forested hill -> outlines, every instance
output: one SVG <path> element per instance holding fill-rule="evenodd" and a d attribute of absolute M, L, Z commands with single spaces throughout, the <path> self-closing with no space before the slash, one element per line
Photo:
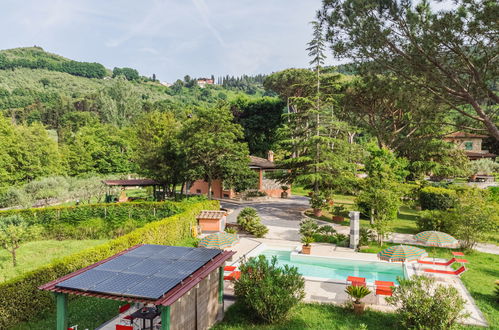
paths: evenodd
<path fill-rule="evenodd" d="M 20 123 L 42 122 L 47 128 L 59 129 L 64 121 L 67 121 L 72 112 L 90 112 L 96 114 L 102 121 L 122 126 L 141 112 L 147 112 L 155 110 L 185 110 L 212 105 L 221 100 L 233 99 L 243 95 L 262 96 L 264 92 L 260 79 L 244 79 L 244 84 L 207 85 L 205 89 L 198 87 L 196 80 L 187 76 L 182 80 L 178 80 L 170 87 L 165 86 L 155 79 L 141 76 L 133 68 L 115 68 L 111 70 L 98 63 L 78 62 L 45 51 L 39 47 L 11 49 L 0 51 L 0 112 Z"/>

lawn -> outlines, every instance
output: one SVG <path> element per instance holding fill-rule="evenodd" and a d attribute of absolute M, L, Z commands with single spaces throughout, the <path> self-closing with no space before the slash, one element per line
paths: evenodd
<path fill-rule="evenodd" d="M 236 303 L 226 312 L 223 322 L 218 324 L 211 329 L 216 330 L 263 329 L 285 330 L 318 329 L 334 329 L 343 330 L 362 329 L 360 324 L 365 324 L 369 330 L 380 329 L 397 329 L 397 320 L 395 314 L 391 313 L 384 313 L 372 311 L 367 311 L 364 315 L 357 317 L 353 312 L 342 307 L 329 304 L 301 304 L 292 309 L 288 319 L 281 323 L 276 325 L 266 325 L 255 322 L 242 306 Z"/>
<path fill-rule="evenodd" d="M 17 267 L 13 267 L 11 254 L 4 249 L 0 249 L 0 282 L 4 281 L 22 274 L 48 263 L 55 259 L 66 256 L 78 251 L 104 243 L 107 240 L 66 240 L 62 241 L 52 240 L 45 240 L 43 241 L 35 241 L 24 244 L 17 250 Z"/>
<path fill-rule="evenodd" d="M 468 270 L 462 274 L 461 279 L 474 299 L 476 303 L 487 319 L 492 328 L 499 328 L 499 304 L 496 299 L 494 293 L 494 288 L 495 282 L 499 277 L 499 255 L 484 253 L 474 251 L 472 252 L 466 252 L 466 258 L 470 263 L 466 266 Z M 440 248 L 426 248 L 430 257 L 436 257 L 448 259 L 452 257 L 448 249 Z M 384 244 L 384 247 L 380 247 L 376 245 L 372 245 L 368 248 L 361 251 L 366 252 L 377 253 L 383 248 L 392 244 Z"/>
<path fill-rule="evenodd" d="M 119 305 L 124 304 L 123 302 L 94 298 L 78 296 L 69 296 L 73 299 L 70 299 L 68 304 L 69 314 L 69 326 L 78 324 L 78 329 L 94 329 L 117 315 Z M 48 313 L 38 316 L 35 320 L 18 324 L 11 329 L 19 330 L 44 329 L 54 329 L 55 327 L 56 314 L 54 309 L 53 313 Z M 195 247 L 198 240 L 194 238 L 188 238 L 174 245 L 181 246 L 186 246 Z"/>

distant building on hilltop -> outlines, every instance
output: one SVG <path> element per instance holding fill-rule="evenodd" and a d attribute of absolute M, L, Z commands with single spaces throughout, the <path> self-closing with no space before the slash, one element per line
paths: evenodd
<path fill-rule="evenodd" d="M 207 85 L 213 85 L 214 83 L 214 79 L 206 78 L 198 78 L 197 81 L 198 86 L 202 88 L 203 88 Z"/>
<path fill-rule="evenodd" d="M 459 149 L 463 149 L 467 157 L 471 160 L 475 160 L 483 158 L 494 158 L 497 156 L 495 154 L 491 153 L 487 150 L 482 150 L 482 140 L 488 137 L 485 135 L 475 134 L 463 132 L 455 132 L 444 137 L 444 141 L 449 142 L 455 143 Z"/>

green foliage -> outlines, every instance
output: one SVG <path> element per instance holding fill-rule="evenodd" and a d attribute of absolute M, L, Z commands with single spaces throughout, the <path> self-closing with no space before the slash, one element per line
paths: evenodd
<path fill-rule="evenodd" d="M 227 233 L 232 234 L 237 234 L 237 228 L 233 227 L 226 227 L 224 231 Z"/>
<path fill-rule="evenodd" d="M 17 266 L 16 252 L 20 245 L 31 239 L 36 239 L 40 231 L 39 226 L 30 226 L 25 222 L 23 218 L 18 215 L 11 215 L 11 216 L 3 218 L 0 224 L 0 247 L 8 251 L 12 255 L 13 267 Z"/>
<path fill-rule="evenodd" d="M 17 68 L 44 69 L 68 73 L 76 76 L 80 76 L 90 78 L 103 78 L 106 74 L 106 69 L 99 63 L 80 62 L 69 60 L 53 54 L 47 53 L 40 47 L 34 47 L 30 48 L 19 48 L 0 52 L 0 69 L 12 69 Z"/>
<path fill-rule="evenodd" d="M 481 158 L 483 159 L 473 160 L 475 161 L 470 161 L 469 165 L 469 169 L 473 176 L 474 175 L 479 174 L 486 175 L 490 175 L 494 173 L 499 171 L 499 163 L 491 159 L 487 158 Z"/>
<path fill-rule="evenodd" d="M 99 238 L 120 236 L 144 224 L 164 218 L 183 211 L 199 200 L 195 198 L 191 200 L 187 199 L 181 202 L 139 202 L 104 204 L 95 204 L 72 206 L 62 206 L 16 210 L 0 211 L 0 224 L 10 216 L 21 216 L 30 225 L 39 225 L 44 228 L 43 236 L 48 239 L 99 239 Z"/>
<path fill-rule="evenodd" d="M 239 214 L 237 218 L 237 222 L 241 227 L 244 230 L 260 238 L 265 236 L 268 232 L 268 228 L 261 223 L 261 219 L 256 210 L 256 209 L 249 207 L 245 207 Z"/>
<path fill-rule="evenodd" d="M 189 120 L 185 125 L 181 137 L 188 161 L 190 174 L 190 179 L 202 179 L 208 183 L 209 189 L 209 197 L 211 200 L 211 187 L 213 180 L 218 179 L 222 180 L 228 187 L 234 187 L 241 177 L 246 177 L 250 175 L 248 151 L 247 144 L 240 142 L 244 136 L 240 125 L 233 123 L 233 117 L 228 108 L 223 106 L 218 108 L 200 110 L 195 117 Z"/>
<path fill-rule="evenodd" d="M 267 323 L 276 323 L 286 318 L 290 310 L 304 298 L 305 294 L 304 290 L 305 282 L 303 278 L 298 272 L 297 268 L 286 265 L 282 266 L 278 266 L 276 256 L 269 262 L 263 255 L 250 259 L 240 265 L 241 275 L 240 279 L 235 282 L 234 288 L 235 294 L 238 299 L 247 309 L 251 315 L 255 315 L 258 319 Z"/>
<path fill-rule="evenodd" d="M 366 246 L 370 244 L 368 243 L 375 241 L 376 237 L 375 233 L 370 229 L 365 227 L 360 227 L 359 234 L 359 246 Z"/>
<path fill-rule="evenodd" d="M 116 67 L 113 70 L 113 78 L 123 75 L 126 79 L 130 81 L 134 80 L 138 80 L 140 77 L 138 71 L 134 69 L 125 67 L 124 68 L 120 68 Z"/>
<path fill-rule="evenodd" d="M 55 309 L 55 303 L 52 293 L 38 290 L 39 286 L 60 277 L 108 257 L 137 244 L 158 244 L 173 245 L 191 236 L 191 227 L 196 224 L 196 217 L 201 210 L 219 209 L 219 203 L 215 201 L 205 201 L 192 204 L 181 213 L 166 218 L 146 225 L 128 234 L 112 240 L 107 243 L 57 260 L 24 275 L 10 280 L 0 284 L 0 328 L 7 328 L 18 322 L 28 320 L 38 316 L 33 313 L 26 313 L 26 311 L 37 311 L 40 315 Z"/>
<path fill-rule="evenodd" d="M 274 149 L 278 138 L 277 130 L 282 122 L 282 115 L 285 104 L 280 100 L 276 98 L 265 97 L 258 99 L 252 99 L 248 97 L 239 97 L 231 102 L 231 110 L 234 116 L 235 122 L 241 125 L 244 131 L 245 140 L 248 144 L 250 154 L 266 158 L 268 151 Z"/>
<path fill-rule="evenodd" d="M 397 312 L 401 319 L 402 326 L 407 328 L 444 330 L 455 328 L 460 320 L 469 316 L 465 311 L 465 302 L 461 297 L 457 289 L 451 286 L 445 286 L 436 283 L 435 279 L 424 276 L 414 276 L 409 279 L 404 279 L 398 278 L 399 286 L 394 288 L 394 292 L 392 297 L 388 297 L 387 300 L 390 304 L 397 308 Z"/>
<path fill-rule="evenodd" d="M 420 213 L 420 217 L 416 219 L 419 232 L 420 231 L 439 231 L 443 232 L 448 233 L 454 232 L 454 228 L 456 225 L 455 219 L 450 216 L 449 212 L 441 210 L 427 210 Z"/>
<path fill-rule="evenodd" d="M 499 203 L 499 187 L 497 186 L 490 186 L 489 188 L 488 186 L 489 196 L 489 200 L 494 202 Z"/>
<path fill-rule="evenodd" d="M 358 304 L 362 301 L 360 300 L 371 293 L 371 291 L 365 286 L 355 285 L 351 285 L 347 287 L 345 291 L 349 296 L 353 298 L 356 304 Z"/>
<path fill-rule="evenodd" d="M 304 218 L 300 223 L 299 234 L 300 232 L 302 244 L 303 243 L 308 246 L 309 245 L 315 241 L 314 236 L 317 232 L 318 230 L 318 225 L 316 220 L 309 218 Z"/>
<path fill-rule="evenodd" d="M 455 206 L 457 200 L 457 196 L 455 191 L 450 189 L 434 187 L 428 186 L 430 187 L 425 187 L 420 190 L 419 197 L 420 203 L 423 210 L 445 210 L 451 208 Z"/>
<path fill-rule="evenodd" d="M 314 209 L 323 209 L 327 207 L 328 205 L 328 203 L 324 195 L 320 193 L 313 193 L 309 200 L 309 202 L 310 206 Z"/>

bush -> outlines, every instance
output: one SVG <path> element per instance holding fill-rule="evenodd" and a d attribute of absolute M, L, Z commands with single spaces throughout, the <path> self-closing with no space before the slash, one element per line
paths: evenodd
<path fill-rule="evenodd" d="M 499 203 L 499 186 L 490 186 L 489 188 L 488 186 L 489 195 L 488 197 L 489 201 Z"/>
<path fill-rule="evenodd" d="M 434 187 L 429 186 L 424 188 L 420 190 L 419 199 L 420 197 L 420 203 L 423 210 L 446 210 L 456 206 L 457 196 L 455 191 L 450 189 Z"/>
<path fill-rule="evenodd" d="M 268 228 L 260 222 L 261 220 L 255 208 L 247 207 L 240 212 L 237 218 L 237 222 L 241 227 L 244 230 L 254 235 L 259 238 L 264 237 L 268 232 Z"/>
<path fill-rule="evenodd" d="M 135 230 L 128 234 L 112 240 L 106 243 L 54 261 L 33 271 L 7 281 L 0 284 L 0 329 L 11 327 L 17 323 L 37 317 L 37 313 L 46 313 L 54 310 L 55 306 L 54 296 L 51 292 L 41 291 L 37 288 L 46 283 L 103 259 L 138 244 L 160 244 L 173 245 L 191 236 L 191 227 L 196 224 L 196 217 L 201 210 L 219 210 L 219 201 L 205 201 L 187 204 L 183 212 L 155 222 L 147 224 L 143 227 Z"/>
<path fill-rule="evenodd" d="M 298 268 L 285 265 L 282 267 L 277 265 L 277 258 L 274 256 L 270 262 L 263 256 L 259 256 L 255 258 L 251 258 L 240 266 L 241 274 L 240 279 L 236 281 L 234 286 L 235 294 L 239 301 L 247 308 L 250 315 L 254 315 L 260 320 L 269 323 L 275 323 L 280 321 L 287 317 L 289 311 L 303 299 L 305 295 L 304 288 L 305 283 L 303 278 L 298 272 Z"/>
<path fill-rule="evenodd" d="M 360 227 L 359 236 L 359 246 L 368 246 L 370 242 L 374 242 L 376 239 L 376 234 L 370 229 L 364 227 Z"/>
<path fill-rule="evenodd" d="M 32 201 L 28 194 L 26 194 L 24 190 L 15 187 L 11 187 L 4 191 L 5 192 L 0 192 L 0 208 L 15 206 L 30 206 L 32 203 Z"/>
<path fill-rule="evenodd" d="M 437 210 L 428 210 L 420 213 L 420 217 L 416 220 L 419 231 L 438 231 L 448 233 L 454 232 L 455 224 L 456 226 L 455 220 L 447 211 Z"/>
<path fill-rule="evenodd" d="M 443 330 L 455 328 L 459 320 L 469 316 L 465 312 L 465 302 L 461 297 L 458 291 L 454 287 L 441 285 L 437 284 L 433 278 L 422 276 L 413 276 L 410 280 L 398 278 L 399 286 L 394 289 L 393 296 L 386 299 L 388 303 L 398 308 L 398 314 L 401 319 L 402 327 L 407 328 L 428 329 L 437 330 L 441 329 Z"/>

